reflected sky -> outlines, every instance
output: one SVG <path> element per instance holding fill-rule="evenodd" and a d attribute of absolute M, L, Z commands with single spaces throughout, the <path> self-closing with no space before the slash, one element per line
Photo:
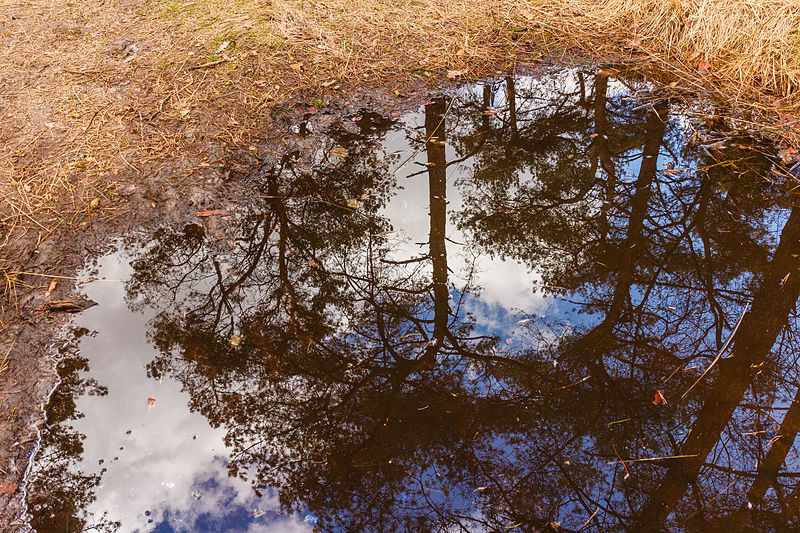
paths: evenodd
<path fill-rule="evenodd" d="M 157 354 L 147 339 L 147 325 L 154 312 L 132 313 L 125 301 L 125 285 L 119 282 L 97 282 L 84 285 L 86 295 L 103 305 L 76 318 L 75 328 L 90 327 L 95 334 L 80 339 L 80 352 L 91 355 L 91 379 L 110 386 L 103 397 L 85 396 L 76 399 L 76 410 L 84 416 L 69 421 L 70 430 L 89 436 L 83 443 L 81 471 L 100 474 L 101 481 L 94 489 L 95 500 L 85 508 L 85 515 L 91 517 L 84 527 L 88 529 L 102 523 L 119 523 L 107 530 L 131 532 L 138 531 L 178 532 L 311 531 L 313 527 L 301 516 L 278 516 L 279 505 L 274 493 L 258 498 L 245 481 L 228 475 L 228 449 L 224 442 L 224 429 L 210 427 L 206 418 L 187 409 L 188 395 L 175 380 L 149 380 L 145 367 Z M 103 279 L 122 280 L 129 278 L 132 272 L 126 254 L 118 252 L 105 257 L 98 267 L 97 276 Z M 47 447 L 40 452 L 38 468 L 47 467 Z M 41 530 L 63 530 L 60 524 L 53 524 Z M 50 510 L 46 501 L 40 513 L 47 516 Z"/>
<path fill-rule="evenodd" d="M 99 304 L 80 315 L 59 367 L 62 381 L 48 407 L 48 422 L 28 487 L 29 508 L 38 531 L 565 531 L 644 531 L 789 530 L 797 525 L 796 438 L 800 426 L 794 305 L 800 292 L 800 214 L 794 206 L 796 184 L 769 146 L 737 132 L 723 114 L 670 101 L 649 81 L 571 68 L 538 77 L 505 77 L 435 96 L 416 111 L 393 121 L 366 110 L 332 128 L 309 165 L 294 153 L 250 176 L 251 203 L 230 207 L 235 216 L 125 238 L 98 266 L 100 278 L 129 281 L 87 283 L 84 291 Z"/>

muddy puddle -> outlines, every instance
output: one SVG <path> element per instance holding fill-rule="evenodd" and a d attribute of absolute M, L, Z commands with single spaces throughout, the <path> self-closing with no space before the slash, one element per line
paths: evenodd
<path fill-rule="evenodd" d="M 780 176 L 780 161 L 764 144 L 730 131 L 730 123 L 711 104 L 690 108 L 665 100 L 646 82 L 569 69 L 541 77 L 498 78 L 434 98 L 412 113 L 392 120 L 365 110 L 331 130 L 309 166 L 294 153 L 251 177 L 252 201 L 179 228 L 127 236 L 87 274 L 106 280 L 84 283 L 85 295 L 100 304 L 79 315 L 58 366 L 62 381 L 47 406 L 48 421 L 26 487 L 32 526 L 38 531 L 274 532 L 331 531 L 770 531 L 797 527 L 800 466 L 794 441 L 800 427 L 795 304 L 800 293 L 800 209 L 792 207 L 792 181 Z"/>

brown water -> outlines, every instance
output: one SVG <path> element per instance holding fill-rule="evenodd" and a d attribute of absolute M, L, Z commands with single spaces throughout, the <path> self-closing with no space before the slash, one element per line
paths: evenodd
<path fill-rule="evenodd" d="M 740 134 L 712 103 L 689 107 L 663 100 L 652 84 L 568 69 L 547 76 L 497 79 L 434 98 L 415 112 L 394 121 L 366 111 L 333 128 L 310 170 L 289 153 L 280 165 L 252 175 L 253 199 L 230 217 L 127 238 L 97 265 L 97 276 L 111 281 L 87 283 L 83 290 L 99 305 L 81 314 L 58 368 L 63 379 L 48 405 L 48 420 L 26 489 L 32 525 L 39 531 L 356 531 L 792 531 L 798 527 L 800 398 L 795 304 L 800 294 L 800 210 L 793 205 L 796 183 L 767 146 Z"/>

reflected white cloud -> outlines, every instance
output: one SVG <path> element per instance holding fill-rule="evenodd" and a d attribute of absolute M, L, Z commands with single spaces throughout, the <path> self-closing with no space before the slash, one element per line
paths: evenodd
<path fill-rule="evenodd" d="M 119 532 L 172 531 L 312 531 L 312 525 L 298 517 L 280 517 L 278 499 L 274 494 L 258 498 L 246 481 L 228 476 L 224 428 L 212 428 L 204 416 L 188 409 L 189 396 L 176 381 L 166 378 L 160 381 L 147 377 L 146 366 L 157 354 L 146 338 L 147 324 L 151 317 L 132 313 L 124 302 L 124 283 L 94 282 L 85 285 L 86 295 L 100 304 L 81 315 L 76 322 L 98 333 L 81 341 L 81 353 L 90 359 L 91 377 L 109 388 L 107 397 L 79 397 L 76 407 L 86 416 L 73 423 L 74 429 L 85 435 L 82 469 L 102 473 L 102 481 L 95 491 L 96 499 L 87 509 L 88 513 L 122 523 Z M 99 268 L 99 278 L 123 279 L 131 275 L 127 259 L 112 254 L 104 259 Z"/>
<path fill-rule="evenodd" d="M 446 246 L 451 280 L 457 285 L 466 282 L 471 272 L 473 276 L 472 282 L 479 291 L 479 299 L 490 307 L 498 306 L 509 312 L 533 313 L 544 308 L 548 304 L 548 299 L 534 292 L 533 288 L 542 278 L 521 262 L 475 253 L 464 244 L 473 240 L 448 220 L 446 234 L 447 239 Z M 381 213 L 390 221 L 395 232 L 390 236 L 391 250 L 390 258 L 399 261 L 424 255 L 427 251 L 430 228 L 430 220 L 427 202 L 421 203 L 420 198 L 427 200 L 427 175 L 419 175 L 411 178 L 399 177 L 401 186 Z M 454 178 L 449 177 L 447 191 L 448 213 L 459 212 L 463 207 L 463 191 Z M 429 270 L 429 261 L 420 266 Z"/>

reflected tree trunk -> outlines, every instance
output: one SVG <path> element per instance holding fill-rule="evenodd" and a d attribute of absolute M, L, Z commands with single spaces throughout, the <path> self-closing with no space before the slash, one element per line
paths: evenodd
<path fill-rule="evenodd" d="M 657 159 L 666 129 L 665 119 L 667 108 L 664 104 L 653 107 L 648 116 L 646 127 L 646 139 L 642 154 L 642 162 L 635 186 L 626 238 L 622 243 L 618 261 L 614 268 L 617 278 L 610 306 L 603 321 L 577 342 L 575 349 L 588 355 L 587 362 L 594 377 L 608 383 L 610 379 L 600 359 L 605 351 L 604 347 L 608 344 L 614 327 L 618 322 L 630 300 L 630 291 L 633 284 L 637 256 L 644 250 L 644 223 L 652 186 L 657 170 Z"/>
<path fill-rule="evenodd" d="M 607 175 L 606 188 L 606 197 L 601 209 L 600 219 L 601 239 L 605 242 L 609 230 L 608 211 L 614 200 L 616 189 L 617 180 L 615 168 L 608 146 L 608 135 L 609 131 L 606 108 L 607 100 L 608 77 L 604 75 L 597 75 L 595 79 L 594 104 L 595 137 L 590 148 L 591 164 L 591 178 L 595 177 L 598 163 Z"/>
<path fill-rule="evenodd" d="M 289 220 L 284 202 L 279 193 L 277 176 L 269 176 L 268 187 L 270 196 L 269 203 L 277 221 L 278 237 L 278 271 L 280 282 L 280 287 L 276 304 L 280 307 L 282 298 L 286 296 L 286 310 L 290 319 L 291 328 L 295 332 L 298 326 L 296 319 L 295 308 L 296 297 L 293 285 L 289 278 L 288 258 L 289 254 Z M 265 231 L 265 238 L 269 237 Z"/>
<path fill-rule="evenodd" d="M 513 76 L 506 76 L 506 85 L 507 101 L 509 109 L 509 122 L 512 134 L 511 137 L 512 142 L 515 142 L 518 136 L 517 114 L 516 105 L 516 98 L 514 78 Z"/>
<path fill-rule="evenodd" d="M 666 115 L 667 109 L 665 105 L 660 105 L 653 108 L 648 118 L 646 142 L 642 154 L 642 160 L 631 207 L 631 212 L 629 220 L 628 233 L 622 247 L 620 260 L 617 268 L 618 279 L 609 314 L 612 319 L 617 319 L 630 298 L 630 290 L 634 280 L 635 260 L 645 246 L 643 233 L 646 213 L 651 194 L 651 190 L 657 169 L 657 160 L 666 127 Z"/>
<path fill-rule="evenodd" d="M 719 362 L 718 377 L 706 394 L 706 399 L 679 453 L 691 457 L 673 460 L 661 482 L 642 509 L 632 531 L 658 531 L 685 492 L 688 485 L 697 479 L 701 466 L 718 441 L 722 432 L 749 388 L 761 362 L 766 358 L 789 317 L 800 294 L 800 276 L 787 274 L 796 273 L 799 261 L 796 256 L 800 253 L 800 207 L 794 207 L 783 230 L 780 241 L 761 283 L 753 298 L 752 308 L 743 319 L 734 343 L 731 356 Z M 754 497 L 762 492 L 762 482 L 757 479 L 752 489 Z M 776 449 L 773 464 L 783 452 Z M 786 424 L 795 424 L 791 418 Z"/>
<path fill-rule="evenodd" d="M 756 476 L 747 493 L 747 500 L 742 508 L 725 517 L 722 527 L 731 532 L 741 532 L 746 530 L 754 512 L 763 501 L 769 487 L 777 483 L 778 474 L 791 449 L 800 429 L 800 390 L 799 388 L 782 422 L 775 441 L 758 467 Z M 785 517 L 786 523 L 793 517 L 793 513 L 786 513 Z M 795 500 L 791 495 L 789 501 Z M 791 508 L 791 504 L 786 507 Z"/>
<path fill-rule="evenodd" d="M 445 127 L 446 99 L 438 98 L 426 107 L 425 129 L 426 133 L 426 149 L 428 161 L 430 225 L 429 242 L 429 252 L 433 268 L 433 277 L 432 284 L 434 304 L 433 335 L 423 356 L 425 363 L 432 366 L 445 338 L 448 325 L 449 310 L 448 271 L 445 239 L 446 235 L 446 206 L 447 184 L 446 178 Z"/>

